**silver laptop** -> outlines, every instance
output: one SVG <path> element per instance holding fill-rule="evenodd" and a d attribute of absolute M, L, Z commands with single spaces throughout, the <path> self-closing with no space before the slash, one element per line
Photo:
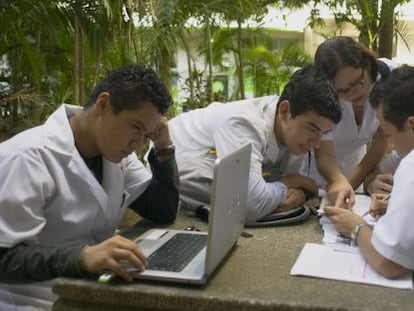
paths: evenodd
<path fill-rule="evenodd" d="M 251 151 L 251 144 L 249 143 L 229 154 L 216 160 L 214 168 L 214 174 L 211 193 L 211 200 L 208 227 L 208 232 L 161 229 L 152 229 L 139 236 L 136 241 L 147 257 L 148 263 L 147 269 L 143 272 L 131 272 L 134 277 L 139 278 L 188 283 L 204 284 L 215 269 L 235 245 L 242 232 L 244 226 L 245 208 L 249 174 Z"/>

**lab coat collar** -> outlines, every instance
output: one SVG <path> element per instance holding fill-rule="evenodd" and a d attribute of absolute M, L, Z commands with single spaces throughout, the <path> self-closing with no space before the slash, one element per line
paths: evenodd
<path fill-rule="evenodd" d="M 108 195 L 90 171 L 80 154 L 75 145 L 72 129 L 71 129 L 68 117 L 83 109 L 82 107 L 63 104 L 49 117 L 45 123 L 45 129 L 44 133 L 45 141 L 45 146 L 51 150 L 60 154 L 67 160 L 67 166 L 74 174 L 87 183 L 92 192 L 103 208 L 107 207 Z M 105 174 L 105 166 L 109 163 L 103 158 L 103 170 Z M 118 174 L 121 174 L 120 169 Z"/>
<path fill-rule="evenodd" d="M 71 156 L 76 148 L 72 130 L 70 126 L 68 117 L 75 114 L 78 111 L 83 109 L 82 107 L 63 104 L 56 111 L 51 114 L 45 123 L 45 129 L 44 133 L 45 141 L 45 146 L 49 149 L 59 153 L 63 155 Z"/>

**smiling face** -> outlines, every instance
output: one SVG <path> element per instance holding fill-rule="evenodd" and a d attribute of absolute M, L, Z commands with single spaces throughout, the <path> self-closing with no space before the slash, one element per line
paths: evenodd
<path fill-rule="evenodd" d="M 351 67 L 342 67 L 337 73 L 334 78 L 332 82 L 339 96 L 344 99 L 351 102 L 355 105 L 360 106 L 364 105 L 367 101 L 369 97 L 372 82 L 369 73 L 367 69 L 362 67 L 357 68 Z"/>
<path fill-rule="evenodd" d="M 285 145 L 292 154 L 297 154 L 297 155 L 305 153 L 315 148 L 319 148 L 322 135 L 327 133 L 332 130 L 334 123 L 330 120 L 317 114 L 312 111 L 298 115 L 294 119 L 291 115 L 289 108 L 289 101 L 283 101 L 279 103 L 279 108 L 276 123 L 275 133 L 278 141 Z"/>
<path fill-rule="evenodd" d="M 409 116 L 405 123 L 402 130 L 397 129 L 392 123 L 384 119 L 384 113 L 382 104 L 380 104 L 377 111 L 377 117 L 379 121 L 385 135 L 389 139 L 393 149 L 395 149 L 400 156 L 403 157 L 407 155 L 414 147 L 414 116 Z"/>
<path fill-rule="evenodd" d="M 119 162 L 133 152 L 142 148 L 147 141 L 147 135 L 153 132 L 160 123 L 162 116 L 156 107 L 149 102 L 142 103 L 138 108 L 134 109 L 123 110 L 115 115 L 113 112 L 108 97 L 107 101 L 102 103 L 97 103 L 96 109 L 98 109 L 98 118 L 96 123 L 95 134 L 96 143 L 100 154 L 106 159 L 112 162 L 118 163 Z"/>

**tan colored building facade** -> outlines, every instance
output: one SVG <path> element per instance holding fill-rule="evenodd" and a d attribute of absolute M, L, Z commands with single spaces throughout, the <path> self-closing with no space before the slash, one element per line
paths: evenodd
<path fill-rule="evenodd" d="M 337 27 L 334 19 L 325 19 L 325 27 L 313 30 L 307 29 L 304 30 L 304 44 L 305 50 L 313 56 L 319 44 L 325 40 L 325 36 L 330 38 L 334 35 L 342 35 L 351 36 L 358 39 L 359 31 L 351 24 L 344 25 L 340 28 Z M 393 59 L 396 63 L 414 65 L 414 20 L 409 19 L 401 21 L 402 27 L 406 33 L 405 37 L 406 43 L 401 37 L 397 36 L 393 49 Z"/>

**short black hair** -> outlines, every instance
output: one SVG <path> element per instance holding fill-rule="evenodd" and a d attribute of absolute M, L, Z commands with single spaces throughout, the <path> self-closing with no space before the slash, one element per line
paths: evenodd
<path fill-rule="evenodd" d="M 316 69 L 314 65 L 308 65 L 294 72 L 279 98 L 279 102 L 287 99 L 290 103 L 290 111 L 293 117 L 313 111 L 318 115 L 326 118 L 332 121 L 336 124 L 339 122 L 342 116 L 342 112 L 337 93 L 330 82 L 326 79 L 324 74 Z"/>
<path fill-rule="evenodd" d="M 94 89 L 85 105 L 85 109 L 94 105 L 100 93 L 107 92 L 110 94 L 110 102 L 114 113 L 116 114 L 124 110 L 134 109 L 146 102 L 150 102 L 155 106 L 161 114 L 165 114 L 169 107 L 172 103 L 172 99 L 170 94 L 166 87 L 157 74 L 151 69 L 142 65 L 132 64 L 120 68 L 109 73 L 106 78 L 99 83 Z"/>
<path fill-rule="evenodd" d="M 384 119 L 394 125 L 400 131 L 404 129 L 404 124 L 409 117 L 414 115 L 414 67 L 403 65 L 393 70 L 388 80 L 382 83 L 375 85 L 370 96 L 371 105 L 375 108 L 382 104 Z"/>

